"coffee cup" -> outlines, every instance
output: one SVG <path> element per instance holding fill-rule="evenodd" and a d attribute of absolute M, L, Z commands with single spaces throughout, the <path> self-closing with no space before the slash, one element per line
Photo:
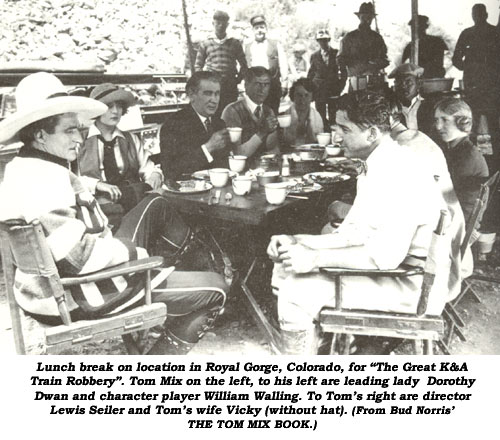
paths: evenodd
<path fill-rule="evenodd" d="M 278 116 L 278 123 L 281 128 L 286 128 L 290 126 L 291 124 L 291 115 L 282 115 Z"/>
<path fill-rule="evenodd" d="M 242 155 L 238 155 L 234 156 L 230 156 L 228 159 L 229 165 L 230 170 L 239 173 L 243 171 L 245 167 L 247 157 Z"/>
<path fill-rule="evenodd" d="M 232 179 L 232 184 L 233 190 L 236 195 L 245 195 L 250 193 L 251 191 L 252 182 L 252 178 L 248 176 L 237 176 Z"/>
<path fill-rule="evenodd" d="M 214 187 L 223 187 L 227 184 L 229 177 L 229 170 L 224 168 L 214 168 L 209 170 L 209 172 L 210 180 Z"/>
<path fill-rule="evenodd" d="M 242 128 L 238 127 L 229 127 L 227 129 L 229 133 L 231 142 L 234 143 L 235 143 L 239 142 L 241 138 Z"/>
<path fill-rule="evenodd" d="M 319 133 L 317 136 L 318 143 L 322 146 L 325 146 L 329 144 L 331 139 L 331 137 L 330 133 Z"/>
<path fill-rule="evenodd" d="M 285 201 L 288 191 L 289 184 L 286 182 L 276 182 L 274 183 L 269 183 L 265 184 L 265 193 L 268 203 L 276 205 L 280 205 Z"/>

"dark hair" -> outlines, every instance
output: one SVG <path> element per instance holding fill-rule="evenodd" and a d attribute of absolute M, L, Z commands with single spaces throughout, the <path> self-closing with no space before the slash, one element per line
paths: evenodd
<path fill-rule="evenodd" d="M 188 95 L 192 93 L 196 93 L 197 92 L 202 81 L 207 81 L 216 82 L 220 84 L 221 80 L 220 74 L 216 72 L 202 71 L 197 71 L 189 78 L 186 84 L 186 92 Z"/>
<path fill-rule="evenodd" d="M 35 135 L 39 130 L 43 130 L 49 134 L 53 134 L 58 123 L 62 114 L 52 116 L 36 121 L 25 127 L 20 130 L 18 136 L 22 143 L 27 146 L 31 145 L 35 139 Z"/>
<path fill-rule="evenodd" d="M 356 91 L 344 95 L 339 98 L 336 103 L 337 110 L 341 110 L 346 112 L 349 120 L 362 129 L 366 129 L 372 126 L 378 127 L 381 132 L 385 133 L 390 131 L 390 119 L 391 109 L 389 101 L 382 95 L 374 92 L 364 91 Z"/>
<path fill-rule="evenodd" d="M 246 70 L 244 77 L 245 82 L 250 82 L 254 80 L 255 78 L 263 76 L 268 76 L 271 80 L 271 74 L 269 70 L 262 66 L 255 66 Z"/>
<path fill-rule="evenodd" d="M 447 97 L 437 102 L 434 108 L 434 113 L 439 110 L 448 115 L 454 117 L 455 123 L 458 129 L 463 132 L 469 134 L 472 129 L 472 111 L 470 107 L 466 102 L 459 98 Z"/>
<path fill-rule="evenodd" d="M 129 106 L 126 101 L 122 101 L 118 100 L 120 101 L 114 101 L 106 104 L 108 107 L 109 109 L 114 103 L 118 104 L 116 105 L 122 109 L 122 116 L 126 114 L 128 112 Z"/>
<path fill-rule="evenodd" d="M 310 93 L 314 94 L 316 90 L 316 88 L 312 81 L 307 78 L 301 78 L 294 82 L 291 88 L 289 93 L 290 97 L 291 100 L 294 101 L 295 93 L 296 89 L 301 86 L 307 91 Z"/>

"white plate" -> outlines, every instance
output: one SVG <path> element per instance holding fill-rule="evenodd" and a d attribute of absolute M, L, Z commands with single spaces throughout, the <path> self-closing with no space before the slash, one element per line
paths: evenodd
<path fill-rule="evenodd" d="M 209 180 L 210 178 L 209 174 L 209 170 L 201 170 L 193 173 L 192 176 L 194 179 L 203 180 Z M 229 171 L 229 178 L 237 177 L 238 173 L 231 171 Z"/>
<path fill-rule="evenodd" d="M 187 180 L 183 181 L 176 181 L 180 186 L 180 190 L 174 190 L 169 188 L 164 184 L 162 188 L 166 191 L 179 194 L 193 194 L 202 193 L 210 190 L 214 187 L 211 183 L 204 180 Z"/>
<path fill-rule="evenodd" d="M 309 173 L 303 176 L 303 179 L 307 182 L 311 182 L 318 183 L 322 185 L 327 185 L 331 183 L 333 184 L 337 181 L 342 181 L 347 180 L 350 178 L 348 175 L 342 174 L 338 172 L 333 172 L 326 171 L 322 172 L 317 172 Z M 321 182 L 320 178 L 321 179 L 332 179 L 332 182 Z M 316 181 L 318 178 L 319 182 Z"/>

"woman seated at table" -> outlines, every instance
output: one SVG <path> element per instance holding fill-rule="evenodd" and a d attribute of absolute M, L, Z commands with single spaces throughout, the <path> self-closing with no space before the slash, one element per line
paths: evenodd
<path fill-rule="evenodd" d="M 108 111 L 97 119 L 89 130 L 78 158 L 79 171 L 86 186 L 96 197 L 103 210 L 115 227 L 119 225 L 122 216 L 131 210 L 144 196 L 146 191 L 160 188 L 163 181 L 162 173 L 149 158 L 148 154 L 137 137 L 128 132 L 122 131 L 117 127 L 123 115 L 127 113 L 128 108 L 136 104 L 134 94 L 110 83 L 95 86 L 89 97 L 108 105 Z"/>
<path fill-rule="evenodd" d="M 450 97 L 439 101 L 436 105 L 434 113 L 434 126 L 439 137 L 443 142 L 443 149 L 455 191 L 463 211 L 466 222 L 472 211 L 482 183 L 487 180 L 489 174 L 487 165 L 483 156 L 469 138 L 472 127 L 472 112 L 467 103 L 460 99 Z"/>
<path fill-rule="evenodd" d="M 290 108 L 291 120 L 291 125 L 284 129 L 285 142 L 292 146 L 300 145 L 317 142 L 316 137 L 318 133 L 324 132 L 324 124 L 321 116 L 315 108 L 311 106 L 313 95 L 314 85 L 308 78 L 301 78 L 292 85 L 290 92 L 290 97 L 293 102 Z"/>

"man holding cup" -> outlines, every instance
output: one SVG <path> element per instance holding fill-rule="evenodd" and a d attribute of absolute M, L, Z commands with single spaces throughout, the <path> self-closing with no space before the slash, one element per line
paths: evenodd
<path fill-rule="evenodd" d="M 163 172 L 168 179 L 177 179 L 183 174 L 214 167 L 227 167 L 227 157 L 229 153 L 230 138 L 224 122 L 215 115 L 220 99 L 220 81 L 219 76 L 216 72 L 200 71 L 193 74 L 186 84 L 186 90 L 190 103 L 187 107 L 171 115 L 162 126 L 160 132 L 161 164 Z"/>

